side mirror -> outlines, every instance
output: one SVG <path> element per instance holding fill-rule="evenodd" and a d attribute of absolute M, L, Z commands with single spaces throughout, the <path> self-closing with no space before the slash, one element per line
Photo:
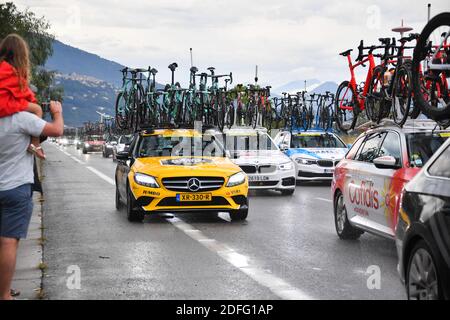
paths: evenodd
<path fill-rule="evenodd" d="M 130 159 L 130 156 L 128 151 L 121 151 L 123 152 L 118 152 L 116 155 L 117 160 L 126 161 Z"/>
<path fill-rule="evenodd" d="M 110 144 L 114 146 L 117 145 L 117 141 L 111 141 Z"/>
<path fill-rule="evenodd" d="M 225 151 L 225 155 L 227 158 L 231 158 L 231 152 L 228 150 Z"/>
<path fill-rule="evenodd" d="M 383 157 L 379 157 L 373 160 L 374 166 L 380 169 L 398 169 L 399 167 L 399 165 L 397 165 L 397 161 L 394 157 L 390 156 L 381 156 Z"/>
<path fill-rule="evenodd" d="M 290 148 L 289 147 L 286 143 L 281 143 L 279 146 L 279 147 L 281 151 L 286 151 Z"/>
<path fill-rule="evenodd" d="M 347 144 L 347 148 L 350 149 L 351 149 L 353 145 L 351 144 Z"/>

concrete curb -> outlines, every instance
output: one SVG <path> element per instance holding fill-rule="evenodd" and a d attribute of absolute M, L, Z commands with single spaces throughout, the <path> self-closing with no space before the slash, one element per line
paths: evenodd
<path fill-rule="evenodd" d="M 12 286 L 14 289 L 19 290 L 22 294 L 17 298 L 21 300 L 41 299 L 42 293 L 42 277 L 43 255 L 42 220 L 43 196 L 39 193 L 35 192 L 33 196 L 34 207 L 28 233 L 27 239 L 21 240 L 19 246 L 16 269 L 15 275 Z M 38 168 L 41 169 L 42 163 L 38 161 Z"/>

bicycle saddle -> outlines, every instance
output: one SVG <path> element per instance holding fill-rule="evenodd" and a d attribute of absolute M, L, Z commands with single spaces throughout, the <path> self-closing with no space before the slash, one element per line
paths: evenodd
<path fill-rule="evenodd" d="M 212 71 L 216 70 L 215 69 L 215 67 L 210 67 L 208 68 L 207 69 L 207 70 Z"/>
<path fill-rule="evenodd" d="M 391 40 L 390 38 L 380 38 L 378 39 L 382 44 L 386 45 L 389 45 Z"/>
<path fill-rule="evenodd" d="M 158 70 L 154 68 L 153 67 L 150 71 L 150 72 L 152 75 L 156 75 L 158 72 Z"/>
<path fill-rule="evenodd" d="M 175 71 L 175 70 L 178 66 L 178 64 L 177 63 L 173 63 L 168 66 L 168 67 L 171 71 Z"/>
<path fill-rule="evenodd" d="M 190 72 L 196 74 L 198 72 L 198 68 L 194 66 L 190 68 Z"/>
<path fill-rule="evenodd" d="M 345 51 L 339 54 L 342 56 L 344 56 L 344 57 L 349 55 L 353 50 L 354 49 L 350 49 L 346 51 Z"/>

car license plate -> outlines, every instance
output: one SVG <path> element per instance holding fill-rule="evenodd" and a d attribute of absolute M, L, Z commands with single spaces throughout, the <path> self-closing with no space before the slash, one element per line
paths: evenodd
<path fill-rule="evenodd" d="M 333 169 L 326 169 L 323 171 L 327 174 L 333 174 L 335 170 Z"/>
<path fill-rule="evenodd" d="M 254 182 L 258 182 L 269 181 L 269 177 L 267 176 L 253 175 L 249 175 L 248 177 L 249 181 Z"/>
<path fill-rule="evenodd" d="M 212 195 L 209 193 L 195 193 L 191 194 L 177 194 L 176 199 L 179 202 L 193 202 L 212 201 Z"/>

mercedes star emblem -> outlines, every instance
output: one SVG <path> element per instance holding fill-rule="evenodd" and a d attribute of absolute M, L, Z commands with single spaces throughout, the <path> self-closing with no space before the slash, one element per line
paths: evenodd
<path fill-rule="evenodd" d="M 199 190 L 201 185 L 200 181 L 196 178 L 191 178 L 190 180 L 189 178 L 187 185 L 189 190 L 193 192 L 195 192 Z"/>

